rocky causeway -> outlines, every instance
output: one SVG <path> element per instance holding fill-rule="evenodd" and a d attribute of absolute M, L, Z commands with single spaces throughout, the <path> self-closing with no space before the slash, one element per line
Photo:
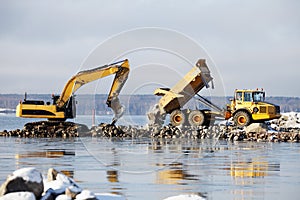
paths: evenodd
<path fill-rule="evenodd" d="M 89 129 L 86 125 L 70 122 L 61 122 L 41 121 L 28 123 L 24 125 L 23 129 L 18 129 L 9 131 L 5 130 L 0 132 L 0 136 L 23 137 L 60 137 L 64 138 L 71 137 L 107 137 L 130 138 L 148 137 L 155 138 L 179 138 L 202 139 L 220 139 L 231 141 L 246 141 L 269 142 L 300 142 L 300 113 L 291 112 L 283 114 L 281 118 L 264 123 L 255 123 L 243 128 L 238 128 L 230 121 L 209 126 L 199 126 L 195 127 L 187 126 L 176 127 L 171 125 L 159 126 L 131 126 L 115 125 L 104 123 L 94 126 Z"/>

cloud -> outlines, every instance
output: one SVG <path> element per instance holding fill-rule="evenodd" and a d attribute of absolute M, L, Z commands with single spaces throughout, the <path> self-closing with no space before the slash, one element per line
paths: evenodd
<path fill-rule="evenodd" d="M 198 1 L 194 0 L 188 1 L 146 1 L 138 0 L 129 2 L 120 0 L 112 1 L 60 1 L 2 1 L 0 9 L 0 69 L 1 75 L 0 84 L 5 86 L 0 88 L 0 93 L 23 93 L 26 88 L 32 92 L 45 93 L 55 90 L 59 91 L 70 77 L 78 71 L 80 66 L 91 50 L 111 36 L 120 32 L 139 27 L 152 26 L 173 29 L 189 36 L 206 49 L 213 60 L 216 64 L 224 82 L 226 93 L 230 95 L 235 88 L 255 87 L 264 87 L 268 89 L 268 94 L 279 96 L 298 96 L 300 89 L 294 87 L 294 83 L 300 73 L 298 68 L 300 47 L 300 18 L 298 10 L 300 2 L 295 0 L 239 1 L 235 0 L 225 1 Z"/>

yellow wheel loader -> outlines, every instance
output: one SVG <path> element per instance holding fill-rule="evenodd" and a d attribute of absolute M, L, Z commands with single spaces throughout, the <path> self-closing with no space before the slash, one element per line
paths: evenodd
<path fill-rule="evenodd" d="M 253 122 L 261 122 L 273 119 L 277 119 L 280 118 L 280 107 L 271 103 L 265 101 L 265 93 L 262 88 L 261 90 L 255 89 L 257 90 L 235 90 L 234 98 L 231 100 L 231 104 L 227 106 L 227 110 L 233 118 L 233 120 L 238 127 L 246 126 Z"/>
<path fill-rule="evenodd" d="M 121 61 L 88 70 L 80 71 L 69 80 L 64 87 L 62 93 L 58 96 L 52 96 L 53 101 L 51 105 L 50 102 L 45 103 L 44 101 L 38 100 L 27 100 L 26 93 L 24 101 L 18 104 L 16 110 L 16 117 L 33 118 L 46 118 L 49 120 L 60 121 L 64 121 L 69 118 L 76 118 L 75 92 L 83 85 L 107 76 L 115 74 L 115 77 L 112 84 L 107 100 L 106 104 L 112 109 L 115 115 L 113 119 L 114 123 L 118 118 L 122 116 L 124 109 L 120 102 L 118 97 L 121 90 L 127 79 L 130 69 L 129 62 L 127 59 Z"/>

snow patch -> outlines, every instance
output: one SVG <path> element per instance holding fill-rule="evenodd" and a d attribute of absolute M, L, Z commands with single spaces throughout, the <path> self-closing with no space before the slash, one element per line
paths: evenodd
<path fill-rule="evenodd" d="M 84 190 L 79 194 L 77 195 L 75 200 L 83 200 L 91 198 L 95 198 L 96 197 L 94 193 L 88 190 Z"/>
<path fill-rule="evenodd" d="M 194 194 L 183 194 L 181 195 L 169 197 L 163 200 L 204 200 L 206 199 L 198 195 Z"/>
<path fill-rule="evenodd" d="M 97 199 L 106 200 L 126 200 L 126 198 L 120 195 L 113 194 L 109 193 L 97 193 L 95 194 L 97 198 Z"/>
<path fill-rule="evenodd" d="M 42 178 L 40 173 L 36 168 L 32 167 L 27 167 L 29 168 L 24 168 L 14 171 L 12 175 L 9 178 L 9 180 L 12 180 L 18 177 L 20 177 L 24 179 L 22 180 L 33 182 L 40 183 L 42 182 Z"/>
<path fill-rule="evenodd" d="M 52 181 L 50 181 L 44 180 L 44 191 L 46 191 L 51 188 L 54 190 L 61 189 L 65 189 L 71 186 L 72 186 L 72 182 L 69 177 L 68 177 L 63 174 L 59 173 L 58 175 L 57 173 L 56 180 Z"/>
<path fill-rule="evenodd" d="M 62 195 L 60 195 L 55 198 L 55 200 L 72 200 L 72 198 L 64 194 Z"/>
<path fill-rule="evenodd" d="M 13 193 L 9 193 L 1 197 L 0 196 L 0 200 L 36 200 L 36 199 L 33 193 L 29 192 L 11 192 Z"/>

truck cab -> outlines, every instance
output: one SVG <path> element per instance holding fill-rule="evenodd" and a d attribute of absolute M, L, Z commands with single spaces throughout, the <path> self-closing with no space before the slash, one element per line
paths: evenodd
<path fill-rule="evenodd" d="M 241 127 L 246 126 L 253 122 L 259 122 L 274 119 L 280 118 L 280 107 L 271 103 L 265 101 L 265 92 L 263 89 L 259 90 L 260 89 L 252 90 L 240 90 L 236 89 L 234 94 L 234 98 L 231 101 L 231 103 L 228 107 L 232 115 L 233 119 L 237 126 Z"/>

